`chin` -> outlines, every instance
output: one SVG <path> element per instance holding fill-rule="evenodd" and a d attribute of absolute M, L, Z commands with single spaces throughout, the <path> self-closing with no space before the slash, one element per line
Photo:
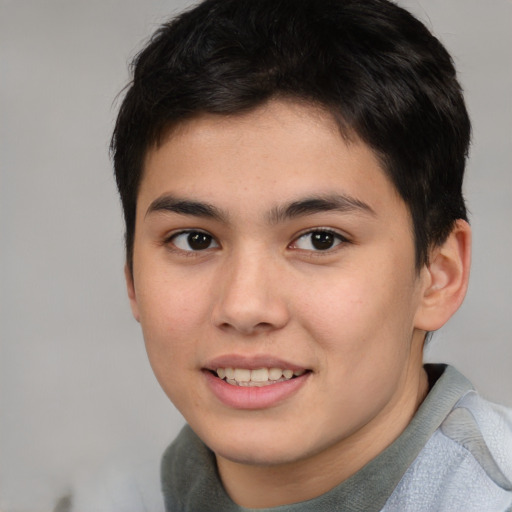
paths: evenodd
<path fill-rule="evenodd" d="M 315 453 L 311 437 L 308 442 L 298 431 L 297 435 L 293 435 L 288 428 L 282 426 L 266 429 L 267 432 L 260 430 L 238 431 L 232 428 L 222 430 L 221 435 L 211 435 L 211 432 L 203 436 L 201 432 L 197 433 L 205 443 L 216 455 L 235 463 L 259 466 L 273 466 L 292 463 L 309 457 Z"/>
<path fill-rule="evenodd" d="M 242 446 L 236 447 L 232 446 L 227 448 L 222 447 L 218 450 L 213 450 L 216 456 L 219 456 L 225 459 L 238 464 L 256 466 L 278 466 L 295 462 L 304 458 L 303 454 L 286 452 L 281 450 L 276 450 L 274 446 L 267 449 L 262 449 L 261 447 L 253 448 Z"/>

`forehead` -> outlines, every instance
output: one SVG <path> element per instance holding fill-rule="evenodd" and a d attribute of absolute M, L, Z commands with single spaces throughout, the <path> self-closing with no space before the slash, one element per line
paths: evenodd
<path fill-rule="evenodd" d="M 320 195 L 341 194 L 371 205 L 377 210 L 387 205 L 402 207 L 403 203 L 374 152 L 354 135 L 349 139 L 342 135 L 338 125 L 329 113 L 318 107 L 287 101 L 274 100 L 248 113 L 232 115 L 202 115 L 177 125 L 160 144 L 149 150 L 146 156 L 144 173 L 139 192 L 139 205 L 143 210 L 159 195 L 168 194 L 189 196 L 230 208 L 243 209 L 256 204 L 269 208 L 305 195 Z"/>

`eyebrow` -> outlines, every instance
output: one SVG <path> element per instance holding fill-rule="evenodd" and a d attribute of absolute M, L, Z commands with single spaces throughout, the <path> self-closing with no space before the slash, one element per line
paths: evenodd
<path fill-rule="evenodd" d="M 345 213 L 360 212 L 376 216 L 375 211 L 366 203 L 347 195 L 331 194 L 332 195 L 313 196 L 292 202 L 286 205 L 275 207 L 268 213 L 268 219 L 271 224 L 275 224 L 299 217 L 318 213 L 334 211 Z"/>
<path fill-rule="evenodd" d="M 207 203 L 191 200 L 177 198 L 171 195 L 165 195 L 156 199 L 151 203 L 146 212 L 146 216 L 152 213 L 159 212 L 171 212 L 183 215 L 207 218 L 223 222 L 227 220 L 227 215 L 218 208 L 213 205 Z"/>
<path fill-rule="evenodd" d="M 276 224 L 299 217 L 318 213 L 334 211 L 345 213 L 359 212 L 376 215 L 375 211 L 366 203 L 347 195 L 331 194 L 325 195 L 311 196 L 279 206 L 274 207 L 267 213 L 267 219 L 270 224 Z M 146 215 L 157 212 L 170 212 L 178 214 L 212 219 L 221 222 L 227 222 L 228 215 L 217 207 L 208 203 L 186 199 L 181 199 L 171 195 L 164 195 L 154 200 L 147 209 Z"/>

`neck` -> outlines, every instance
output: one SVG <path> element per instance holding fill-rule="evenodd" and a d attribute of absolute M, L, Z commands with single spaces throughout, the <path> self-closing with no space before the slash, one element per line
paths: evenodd
<path fill-rule="evenodd" d="M 220 476 L 227 492 L 235 503 L 248 508 L 269 508 L 313 499 L 327 492 L 353 475 L 390 445 L 404 431 L 428 392 L 428 377 L 420 364 L 421 370 L 408 375 L 404 394 L 391 404 L 389 409 L 374 419 L 357 432 L 322 451 L 300 460 L 272 466 L 251 465 L 238 463 L 216 456 Z"/>

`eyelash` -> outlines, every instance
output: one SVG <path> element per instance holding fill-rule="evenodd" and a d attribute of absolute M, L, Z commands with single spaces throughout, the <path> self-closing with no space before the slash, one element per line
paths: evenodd
<path fill-rule="evenodd" d="M 302 249 L 297 247 L 297 249 L 302 251 L 306 251 L 317 256 L 325 254 L 329 254 L 336 250 L 337 247 L 344 244 L 349 243 L 349 241 L 347 238 L 336 231 L 329 228 L 315 228 L 306 231 L 298 235 L 289 246 L 290 248 L 297 244 L 300 240 L 305 238 L 316 234 L 327 235 L 332 236 L 334 245 L 325 249 L 319 249 L 315 250 L 309 249 Z"/>
<path fill-rule="evenodd" d="M 185 230 L 173 233 L 164 240 L 164 244 L 171 250 L 189 256 L 193 256 L 206 251 L 213 247 L 206 247 L 203 249 L 194 250 L 193 247 L 189 250 L 181 248 L 176 245 L 175 241 L 179 236 L 188 235 L 190 238 L 190 235 L 203 235 L 211 240 L 209 244 L 210 246 L 212 242 L 216 244 L 213 248 L 221 247 L 220 245 L 212 235 L 205 231 L 197 229 L 192 229 L 188 230 Z M 190 240 L 188 240 L 188 244 L 190 248 Z"/>
<path fill-rule="evenodd" d="M 303 232 L 296 236 L 287 248 L 296 249 L 305 253 L 309 253 L 315 256 L 320 256 L 325 254 L 329 254 L 335 251 L 337 247 L 350 242 L 347 238 L 336 231 L 329 228 L 315 228 Z M 197 229 L 190 229 L 173 233 L 169 236 L 165 238 L 164 243 L 171 251 L 190 256 L 196 256 L 209 250 L 219 248 L 220 244 L 211 233 Z M 324 249 L 304 249 L 296 246 L 299 241 L 316 234 L 332 236 L 334 245 Z M 203 235 L 209 239 L 209 243 L 206 248 L 193 250 L 193 248 L 187 249 L 182 248 L 176 245 L 175 240 L 179 237 L 185 235 Z M 190 238 L 186 242 L 190 248 Z M 216 244 L 212 248 L 212 243 Z"/>

